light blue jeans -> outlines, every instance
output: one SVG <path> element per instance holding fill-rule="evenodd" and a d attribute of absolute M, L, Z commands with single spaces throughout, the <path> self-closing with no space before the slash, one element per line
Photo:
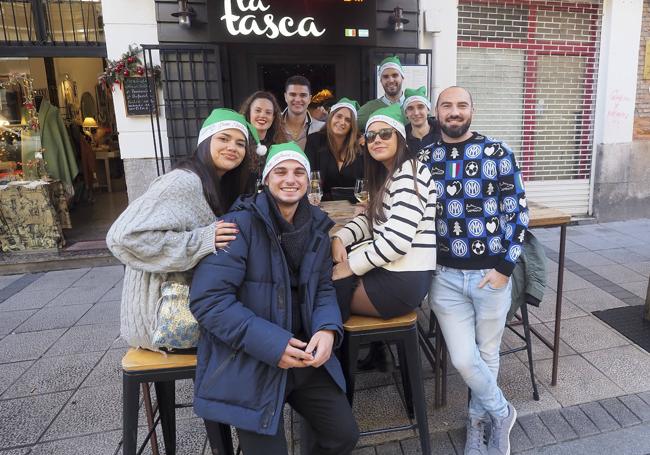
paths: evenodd
<path fill-rule="evenodd" d="M 469 407 L 469 417 L 484 419 L 489 414 L 496 417 L 505 417 L 508 413 L 508 404 L 497 382 L 499 363 L 499 351 L 507 314 L 511 303 L 511 279 L 504 288 L 494 289 L 487 285 L 478 289 L 478 284 L 489 270 L 462 270 L 438 265 L 437 273 L 433 278 L 429 298 L 430 305 L 436 316 L 446 342 L 452 364 L 457 369 L 472 392 Z"/>

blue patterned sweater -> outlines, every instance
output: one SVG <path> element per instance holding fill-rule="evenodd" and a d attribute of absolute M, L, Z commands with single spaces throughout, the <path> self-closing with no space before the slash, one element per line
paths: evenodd
<path fill-rule="evenodd" d="M 528 225 L 528 210 L 522 176 L 513 153 L 505 143 L 473 132 L 472 138 L 460 143 L 447 143 L 440 141 L 419 152 L 418 159 L 429 167 L 436 186 L 438 197 L 436 205 L 437 256 L 438 264 L 455 268 L 476 270 L 494 268 L 502 274 L 510 276 L 518 258 L 522 252 L 524 235 Z"/>

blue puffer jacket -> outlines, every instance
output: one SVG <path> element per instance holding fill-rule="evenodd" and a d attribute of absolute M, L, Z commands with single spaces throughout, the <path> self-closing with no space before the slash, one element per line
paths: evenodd
<path fill-rule="evenodd" d="M 194 411 L 201 417 L 258 433 L 271 435 L 276 434 L 284 401 L 287 371 L 277 366 L 291 336 L 291 293 L 288 267 L 270 216 L 269 201 L 265 193 L 239 199 L 223 219 L 237 223 L 240 232 L 227 249 L 205 257 L 195 269 L 190 295 L 190 308 L 202 328 L 198 349 L 194 402 Z M 331 278 L 332 272 L 331 248 L 328 232 L 333 223 L 321 209 L 312 206 L 312 230 L 300 272 L 300 289 L 303 327 L 308 338 L 320 330 L 334 330 L 338 344 L 342 338 L 342 322 Z M 345 391 L 345 381 L 338 361 L 333 354 L 324 366 L 341 389 Z"/>

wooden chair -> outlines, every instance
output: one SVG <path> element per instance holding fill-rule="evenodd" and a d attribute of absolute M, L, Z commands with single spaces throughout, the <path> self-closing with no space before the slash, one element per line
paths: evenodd
<path fill-rule="evenodd" d="M 154 433 L 157 423 L 161 424 L 166 454 L 172 455 L 176 454 L 175 381 L 185 379 L 194 379 L 196 367 L 196 354 L 163 354 L 147 350 L 131 348 L 122 359 L 123 381 L 123 455 L 135 455 L 138 451 L 137 441 L 139 398 L 140 385 L 153 382 L 157 398 L 159 414 L 159 419 L 155 421 L 153 416 L 148 413 L 153 411 L 150 406 L 146 406 L 147 418 L 151 431 L 143 443 L 143 447 Z M 220 454 L 233 455 L 232 444 L 229 425 L 215 424 L 205 424 L 212 449 L 217 448 Z"/>
<path fill-rule="evenodd" d="M 353 401 L 356 368 L 360 346 L 378 341 L 397 345 L 400 370 L 406 407 L 410 416 L 415 416 L 416 424 L 372 430 L 361 432 L 361 436 L 389 432 L 417 429 L 419 434 L 422 453 L 427 455 L 431 452 L 427 420 L 425 395 L 421 372 L 418 344 L 417 317 L 415 311 L 403 316 L 385 320 L 380 318 L 353 315 L 344 323 L 344 338 L 341 353 L 341 360 L 347 384 L 347 396 L 351 405 Z"/>

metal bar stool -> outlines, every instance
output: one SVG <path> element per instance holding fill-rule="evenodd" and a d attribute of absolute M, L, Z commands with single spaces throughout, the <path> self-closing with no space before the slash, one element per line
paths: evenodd
<path fill-rule="evenodd" d="M 426 403 L 419 356 L 417 322 L 417 316 L 415 311 L 403 316 L 385 320 L 380 318 L 353 315 L 344 323 L 344 338 L 341 353 L 341 359 L 347 385 L 347 396 L 351 405 L 353 401 L 356 367 L 360 346 L 378 341 L 397 345 L 406 407 L 410 415 L 415 415 L 416 424 L 365 431 L 360 433 L 361 436 L 405 430 L 417 429 L 419 434 L 422 453 L 428 455 L 431 451 L 426 410 Z"/>
<path fill-rule="evenodd" d="M 194 379 L 196 367 L 196 354 L 164 354 L 151 351 L 131 348 L 122 359 L 123 381 L 123 455 L 134 455 L 142 452 L 150 437 L 155 431 L 155 426 L 160 422 L 162 430 L 166 454 L 175 455 L 176 451 L 175 388 L 175 381 L 185 379 Z M 150 427 L 150 432 L 139 449 L 137 444 L 139 398 L 140 384 L 154 382 L 158 403 L 159 419 L 155 420 L 149 413 L 151 408 L 146 406 L 147 419 Z M 233 455 L 229 426 L 221 424 L 206 426 L 210 443 L 213 449 L 217 448 L 220 454 Z"/>
<path fill-rule="evenodd" d="M 448 354 L 444 338 L 438 324 L 437 320 L 433 311 L 429 310 L 428 326 L 426 327 L 418 321 L 418 329 L 420 345 L 425 356 L 432 368 L 434 373 L 434 410 L 447 405 L 447 398 Z"/>

